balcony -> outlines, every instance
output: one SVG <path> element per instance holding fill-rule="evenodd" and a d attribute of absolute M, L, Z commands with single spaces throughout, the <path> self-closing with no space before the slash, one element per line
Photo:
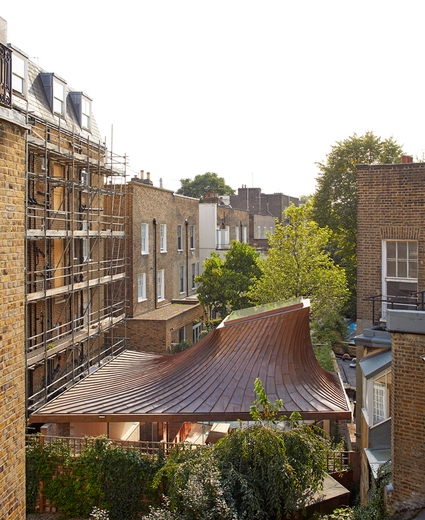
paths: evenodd
<path fill-rule="evenodd" d="M 8 108 L 12 108 L 12 51 L 7 47 L 1 44 L 0 45 L 0 106 Z"/>

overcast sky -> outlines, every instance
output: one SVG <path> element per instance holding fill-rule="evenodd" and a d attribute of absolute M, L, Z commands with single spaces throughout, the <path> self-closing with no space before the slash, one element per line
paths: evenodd
<path fill-rule="evenodd" d="M 422 0 L 306 0 L 302 1 L 200 0 L 124 0 L 113 2 L 94 0 L 60 2 L 53 0 L 2 2 L 0 16 L 8 21 L 8 40 L 25 52 L 46 71 L 57 73 L 74 89 L 83 91 L 93 99 L 94 114 L 107 143 L 116 153 L 128 155 L 130 176 L 142 169 L 150 172 L 155 186 L 161 177 L 165 188 L 177 190 L 181 180 L 209 171 L 219 173 L 234 190 L 244 185 L 261 188 L 264 193 L 282 192 L 294 196 L 314 194 L 318 170 L 315 163 L 325 161 L 332 145 L 356 133 L 360 135 L 369 130 L 383 138 L 392 137 L 403 146 L 406 153 L 422 159 L 425 148 L 424 132 L 425 110 L 424 36 L 425 4 Z"/>

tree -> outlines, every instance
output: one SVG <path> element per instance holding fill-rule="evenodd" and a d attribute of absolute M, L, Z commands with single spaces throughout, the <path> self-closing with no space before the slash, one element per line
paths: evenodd
<path fill-rule="evenodd" d="M 177 191 L 177 193 L 183 195 L 195 198 L 199 198 L 202 203 L 207 193 L 213 193 L 219 195 L 232 195 L 236 192 L 231 187 L 226 184 L 224 178 L 215 173 L 209 172 L 201 175 L 196 175 L 194 179 L 192 180 L 188 178 L 180 180 L 181 186 Z"/>
<path fill-rule="evenodd" d="M 252 284 L 261 274 L 258 264 L 259 255 L 253 247 L 243 242 L 232 241 L 229 249 L 224 255 L 224 261 L 218 253 L 214 252 L 205 260 L 203 266 L 204 272 L 196 278 L 196 282 L 201 284 L 198 289 L 198 297 L 201 303 L 211 309 L 215 309 L 222 317 L 230 312 L 244 308 L 249 307 L 251 303 L 247 295 L 249 289 Z"/>
<path fill-rule="evenodd" d="M 317 163 L 320 172 L 317 181 L 317 188 L 314 198 L 314 218 L 322 228 L 326 226 L 332 231 L 329 248 L 336 263 L 345 268 L 350 292 L 347 308 L 348 313 L 353 317 L 355 316 L 356 296 L 356 253 L 357 231 L 357 197 L 356 168 L 358 164 L 379 164 L 400 163 L 403 152 L 402 148 L 392 137 L 383 140 L 369 131 L 362 136 L 354 134 L 350 137 L 333 145 L 325 163 Z"/>
<path fill-rule="evenodd" d="M 255 424 L 242 428 L 233 428 L 230 433 L 210 447 L 185 445 L 173 448 L 154 480 L 154 485 L 161 488 L 166 495 L 165 507 L 153 510 L 146 520 L 162 519 L 167 520 L 213 520 L 241 519 L 250 520 L 266 519 L 275 520 L 287 517 L 291 518 L 307 504 L 309 499 L 322 487 L 326 472 L 326 459 L 332 446 L 324 437 L 324 431 L 314 426 L 299 424 L 299 414 L 291 414 L 289 430 L 276 426 L 277 415 L 282 405 L 281 401 L 270 402 L 260 379 L 253 384 L 257 397 L 251 408 Z"/>
<path fill-rule="evenodd" d="M 255 282 L 249 292 L 249 297 L 254 304 L 263 304 L 276 301 L 302 297 L 311 299 L 311 311 L 313 320 L 322 320 L 330 313 L 337 313 L 341 311 L 348 294 L 345 273 L 344 269 L 336 265 L 327 250 L 329 238 L 329 230 L 320 227 L 312 218 L 312 202 L 310 201 L 299 207 L 295 207 L 292 203 L 283 215 L 283 221 L 276 225 L 274 234 L 268 234 L 270 248 L 267 256 L 260 260 L 259 264 L 262 274 Z"/>

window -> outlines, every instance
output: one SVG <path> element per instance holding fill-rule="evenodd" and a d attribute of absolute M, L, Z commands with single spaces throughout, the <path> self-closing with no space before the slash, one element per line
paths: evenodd
<path fill-rule="evenodd" d="M 261 226 L 258 225 L 257 228 L 257 234 L 256 238 L 259 239 L 261 238 Z"/>
<path fill-rule="evenodd" d="M 13 90 L 23 95 L 26 95 L 27 75 L 27 61 L 23 58 L 14 52 L 12 59 L 12 86 Z"/>
<path fill-rule="evenodd" d="M 157 276 L 157 297 L 158 301 L 166 299 L 165 298 L 164 275 L 164 271 L 163 269 L 158 271 Z"/>
<path fill-rule="evenodd" d="M 216 230 L 216 248 L 219 249 L 227 249 L 229 246 L 229 228 L 228 226 L 224 229 L 220 228 Z"/>
<path fill-rule="evenodd" d="M 235 240 L 238 241 L 239 241 L 239 226 L 235 226 Z"/>
<path fill-rule="evenodd" d="M 148 224 L 146 223 L 142 223 L 141 226 L 141 254 L 148 254 L 149 252 L 149 245 L 148 241 L 149 237 L 149 231 Z"/>
<path fill-rule="evenodd" d="M 196 288 L 195 278 L 196 276 L 196 265 L 197 264 L 193 263 L 191 265 L 191 288 L 194 289 Z"/>
<path fill-rule="evenodd" d="M 88 97 L 82 96 L 81 105 L 81 126 L 89 130 L 91 129 L 91 101 Z"/>
<path fill-rule="evenodd" d="M 180 266 L 179 271 L 179 287 L 180 293 L 184 292 L 184 266 Z"/>
<path fill-rule="evenodd" d="M 243 243 L 247 243 L 247 226 L 243 226 L 243 231 L 242 229 L 243 233 L 241 234 L 243 234 L 242 241 Z"/>
<path fill-rule="evenodd" d="M 160 227 L 160 252 L 166 252 L 167 248 L 166 239 L 166 224 L 161 224 Z"/>
<path fill-rule="evenodd" d="M 190 249 L 195 249 L 195 227 L 196 226 L 192 225 L 190 227 Z"/>
<path fill-rule="evenodd" d="M 90 256 L 90 239 L 88 238 L 83 238 L 82 241 L 82 246 L 83 262 L 87 262 L 91 261 Z M 82 226 L 83 231 L 87 232 L 87 237 L 88 235 L 89 226 L 87 221 L 83 221 Z"/>
<path fill-rule="evenodd" d="M 267 228 L 268 227 L 264 226 L 263 231 L 264 235 L 263 238 L 267 238 Z"/>
<path fill-rule="evenodd" d="M 413 295 L 418 289 L 418 245 L 417 241 L 403 241 L 389 240 L 383 242 L 382 253 L 382 292 L 384 300 L 392 298 L 391 308 L 400 309 L 413 309 L 412 305 L 415 305 L 416 299 Z M 382 306 L 382 318 L 385 319 L 388 305 L 385 301 Z"/>
<path fill-rule="evenodd" d="M 193 343 L 196 343 L 199 339 L 200 335 L 202 331 L 202 323 L 201 321 L 198 323 L 194 323 L 193 326 Z"/>
<path fill-rule="evenodd" d="M 81 180 L 81 184 L 85 186 L 89 186 L 90 182 L 90 173 L 84 168 L 83 168 L 80 173 Z"/>
<path fill-rule="evenodd" d="M 179 330 L 179 343 L 183 343 L 184 342 L 186 338 L 185 331 L 185 327 L 181 327 Z"/>
<path fill-rule="evenodd" d="M 142 273 L 138 274 L 138 302 L 140 302 L 146 300 L 146 273 Z"/>
<path fill-rule="evenodd" d="M 179 250 L 183 250 L 183 242 L 182 231 L 182 227 L 183 226 L 179 225 L 177 227 L 177 249 Z"/>
<path fill-rule="evenodd" d="M 387 241 L 387 278 L 401 278 L 417 280 L 417 257 L 418 259 L 417 245 L 417 241 Z"/>
<path fill-rule="evenodd" d="M 65 84 L 54 78 L 53 83 L 53 112 L 61 116 L 65 116 Z"/>

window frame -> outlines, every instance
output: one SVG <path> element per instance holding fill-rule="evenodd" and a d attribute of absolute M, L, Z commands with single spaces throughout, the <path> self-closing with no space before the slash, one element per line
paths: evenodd
<path fill-rule="evenodd" d="M 63 118 L 65 117 L 66 111 L 66 84 L 55 76 L 53 76 L 53 82 L 52 80 L 53 90 L 53 97 L 52 101 L 53 105 L 53 113 Z M 58 95 L 58 92 L 61 92 L 61 96 Z"/>
<path fill-rule="evenodd" d="M 141 222 L 141 254 L 144 255 L 148 255 L 149 253 L 149 227 L 148 223 L 143 222 L 142 224 Z"/>
<path fill-rule="evenodd" d="M 167 251 L 167 233 L 166 224 L 160 224 L 160 253 L 166 253 Z"/>
<path fill-rule="evenodd" d="M 177 225 L 177 250 L 179 251 L 183 251 L 183 230 L 182 225 Z"/>
<path fill-rule="evenodd" d="M 164 269 L 161 269 L 157 271 L 157 282 L 156 280 L 157 286 L 157 301 L 161 301 L 165 300 L 165 273 Z"/>
<path fill-rule="evenodd" d="M 137 277 L 137 300 L 138 302 L 142 302 L 147 300 L 146 293 L 147 295 L 146 288 L 146 274 L 145 272 L 143 273 L 139 273 Z"/>
<path fill-rule="evenodd" d="M 28 77 L 28 59 L 15 51 L 13 51 L 12 56 L 12 90 L 25 98 L 27 97 Z M 22 75 L 17 71 L 15 67 L 18 59 L 22 63 L 23 67 Z M 21 88 L 16 88 L 16 82 L 19 81 L 21 85 Z"/>
<path fill-rule="evenodd" d="M 184 266 L 180 265 L 182 266 L 179 266 L 179 290 L 180 294 L 184 293 L 185 292 L 184 273 Z"/>

